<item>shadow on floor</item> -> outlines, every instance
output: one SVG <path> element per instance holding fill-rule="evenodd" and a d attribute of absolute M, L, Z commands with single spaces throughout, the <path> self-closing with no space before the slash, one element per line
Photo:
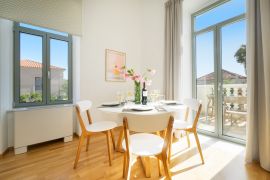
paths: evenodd
<path fill-rule="evenodd" d="M 186 147 L 181 149 L 174 154 L 172 154 L 171 165 L 170 163 L 171 168 L 172 168 L 179 164 L 179 162 L 183 162 L 196 155 L 199 153 L 196 144 L 195 146 L 190 148 Z M 192 169 L 203 165 L 201 162 L 200 156 L 198 156 L 198 163 L 189 167 L 187 167 L 183 169 L 173 172 L 172 173 L 173 176 L 184 172 Z M 201 144 L 202 151 L 203 151 L 211 146 L 217 142 L 217 140 L 215 139 L 210 139 L 202 143 Z"/>

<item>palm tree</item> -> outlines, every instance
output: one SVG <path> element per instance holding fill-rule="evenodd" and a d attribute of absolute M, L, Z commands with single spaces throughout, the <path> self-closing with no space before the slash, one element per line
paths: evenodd
<path fill-rule="evenodd" d="M 245 70 L 245 74 L 247 74 L 246 65 L 246 45 L 243 44 L 236 52 L 234 56 L 236 58 L 237 62 L 244 65 Z"/>

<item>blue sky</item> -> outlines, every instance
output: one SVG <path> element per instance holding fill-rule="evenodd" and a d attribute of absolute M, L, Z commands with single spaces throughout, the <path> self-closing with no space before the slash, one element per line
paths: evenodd
<path fill-rule="evenodd" d="M 64 41 L 54 40 L 56 39 L 51 39 L 50 42 L 50 49 L 51 49 L 50 53 L 50 57 L 51 65 L 52 65 L 64 68 L 67 69 L 64 72 L 64 79 L 67 79 L 68 61 L 68 43 Z"/>
<path fill-rule="evenodd" d="M 20 38 L 20 58 L 21 60 L 26 59 L 28 59 L 36 61 L 42 63 L 42 37 L 38 36 L 31 35 L 23 33 L 21 33 Z M 67 79 L 68 61 L 68 43 L 64 41 L 54 40 L 56 39 L 50 39 L 50 57 L 51 65 L 67 69 L 64 72 L 64 79 Z M 34 28 L 38 30 L 43 30 L 53 32 L 59 34 L 58 32 L 41 28 L 35 27 Z M 22 26 L 33 28 L 33 26 L 23 24 L 25 25 Z M 63 33 L 60 34 L 64 35 Z"/>
<path fill-rule="evenodd" d="M 244 65 L 237 63 L 234 57 L 235 53 L 242 44 L 246 44 L 246 24 L 245 20 L 231 24 L 227 25 L 221 28 L 221 39 L 222 49 L 221 47 L 222 55 L 222 68 L 245 76 Z M 195 30 L 200 30 L 210 26 L 241 14 L 245 13 L 245 0 L 233 0 L 196 17 L 195 24 Z M 210 31 L 199 35 L 196 38 L 196 43 L 197 51 L 196 49 L 197 63 L 197 77 L 200 77 L 206 74 L 210 73 L 214 71 L 214 32 Z"/>

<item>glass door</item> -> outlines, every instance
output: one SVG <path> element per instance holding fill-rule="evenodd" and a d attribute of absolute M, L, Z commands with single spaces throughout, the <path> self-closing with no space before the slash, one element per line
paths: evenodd
<path fill-rule="evenodd" d="M 215 132 L 216 113 L 215 100 L 215 90 L 216 92 L 215 85 L 215 81 L 216 77 L 214 71 L 215 63 L 214 58 L 215 60 L 214 53 L 215 55 L 214 46 L 214 31 L 213 30 L 205 32 L 196 35 L 195 39 L 196 43 L 196 54 L 195 52 L 196 60 L 196 97 L 202 101 L 202 110 L 200 120 L 199 118 L 198 128 L 205 131 L 211 132 Z"/>
<path fill-rule="evenodd" d="M 221 0 L 208 7 L 192 15 L 193 54 L 193 78 L 194 96 L 202 102 L 202 110 L 198 125 L 199 131 L 226 139 L 244 143 L 246 131 L 247 100 L 246 56 L 246 39 L 245 0 Z"/>
<path fill-rule="evenodd" d="M 246 20 L 241 20 L 223 26 L 220 28 L 221 50 L 221 71 L 222 95 L 222 101 L 220 105 L 222 108 L 222 135 L 232 137 L 234 138 L 245 139 L 246 130 L 247 102 L 247 87 L 246 64 Z"/>

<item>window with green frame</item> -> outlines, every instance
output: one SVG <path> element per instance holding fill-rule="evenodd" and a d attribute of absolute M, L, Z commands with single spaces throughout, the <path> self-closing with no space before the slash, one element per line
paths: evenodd
<path fill-rule="evenodd" d="M 14 42 L 15 46 L 14 61 L 14 107 L 24 107 L 48 105 L 72 103 L 72 63 L 71 50 L 72 38 L 69 34 L 48 29 L 30 25 L 21 23 L 14 23 Z"/>

